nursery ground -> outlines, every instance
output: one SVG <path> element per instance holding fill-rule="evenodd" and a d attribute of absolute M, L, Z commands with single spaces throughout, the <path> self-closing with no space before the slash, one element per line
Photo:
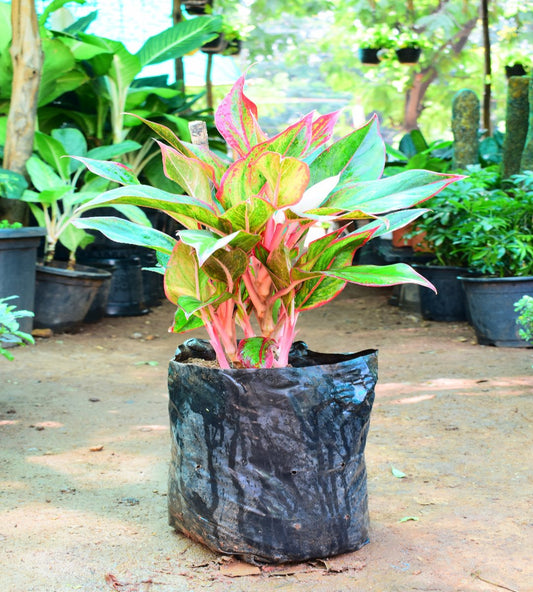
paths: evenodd
<path fill-rule="evenodd" d="M 294 591 L 298 592 L 515 591 L 533 591 L 531 505 L 532 350 L 477 346 L 473 331 L 467 324 L 425 322 L 414 312 L 389 304 L 390 289 L 350 289 L 332 304 L 302 316 L 300 338 L 319 351 L 351 351 L 378 347 L 380 374 L 367 449 L 371 542 L 358 552 L 301 564 L 259 568 L 217 555 L 174 532 L 167 524 L 166 488 L 169 447 L 166 384 L 167 363 L 181 337 L 167 333 L 173 309 L 167 302 L 146 316 L 105 319 L 74 334 L 59 334 L 39 339 L 35 346 L 15 349 L 15 362 L 0 361 L 0 588 L 2 592 L 85 592 Z"/>

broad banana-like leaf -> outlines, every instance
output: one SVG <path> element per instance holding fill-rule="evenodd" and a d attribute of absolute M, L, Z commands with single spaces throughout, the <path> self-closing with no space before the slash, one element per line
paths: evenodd
<path fill-rule="evenodd" d="M 142 67 L 181 57 L 197 49 L 202 45 L 215 38 L 220 31 L 222 24 L 222 16 L 200 16 L 189 20 L 185 20 L 162 32 L 149 38 L 136 54 Z"/>

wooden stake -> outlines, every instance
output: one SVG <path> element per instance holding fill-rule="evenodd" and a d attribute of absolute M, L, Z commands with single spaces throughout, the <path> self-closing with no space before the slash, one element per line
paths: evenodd
<path fill-rule="evenodd" d="M 203 121 L 194 121 L 189 123 L 189 129 L 191 136 L 191 140 L 192 144 L 204 146 L 208 147 L 208 136 L 206 123 Z"/>

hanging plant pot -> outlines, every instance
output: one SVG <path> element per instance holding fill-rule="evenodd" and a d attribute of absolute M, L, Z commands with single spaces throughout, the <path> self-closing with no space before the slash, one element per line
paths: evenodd
<path fill-rule="evenodd" d="M 46 233 L 46 229 L 39 227 L 27 227 L 23 228 L 0 228 L 0 298 L 17 295 L 19 297 L 16 301 L 17 309 L 34 311 L 35 283 L 37 254 L 37 250 L 42 238 Z M 18 321 L 22 332 L 31 333 L 33 322 L 33 317 L 24 317 Z"/>
<path fill-rule="evenodd" d="M 228 46 L 228 43 L 225 37 L 222 34 L 217 37 L 211 41 L 205 44 L 201 48 L 201 52 L 208 54 L 219 54 L 224 53 Z"/>
<path fill-rule="evenodd" d="M 77 264 L 74 270 L 68 270 L 66 262 L 55 261 L 49 265 L 37 264 L 36 269 L 35 312 L 34 325 L 38 328 L 49 328 L 55 331 L 71 331 L 77 329 L 84 319 L 102 283 L 112 275 L 107 271 Z"/>
<path fill-rule="evenodd" d="M 214 361 L 215 353 L 207 342 L 192 339 L 181 345 L 169 367 L 169 401 L 172 455 L 169 477 L 169 522 L 178 530 L 218 552 L 237 555 L 250 562 L 275 563 L 324 557 L 355 550 L 367 543 L 369 526 L 364 450 L 377 377 L 377 352 L 373 350 L 352 354 L 321 354 L 310 351 L 301 341 L 293 346 L 289 360 L 291 367 L 262 369 L 222 369 L 186 362 L 194 357 Z"/>
<path fill-rule="evenodd" d="M 412 65 L 416 64 L 419 60 L 421 53 L 421 49 L 417 47 L 404 47 L 396 50 L 395 52 L 397 56 L 399 62 L 406 65 Z"/>
<path fill-rule="evenodd" d="M 520 63 L 515 63 L 511 65 L 506 65 L 505 68 L 506 77 L 509 78 L 515 76 L 524 76 L 527 74 L 526 70 L 522 64 Z"/>
<path fill-rule="evenodd" d="M 378 65 L 381 61 L 378 53 L 382 48 L 359 48 L 358 52 L 360 61 L 366 65 Z"/>
<path fill-rule="evenodd" d="M 494 278 L 464 277 L 460 277 L 464 286 L 469 314 L 480 345 L 492 345 L 506 347 L 527 347 L 528 343 L 519 337 L 516 321 L 519 313 L 514 310 L 514 303 L 527 294 L 533 294 L 533 276 Z"/>
<path fill-rule="evenodd" d="M 239 55 L 242 49 L 242 40 L 240 39 L 233 39 L 229 41 L 228 41 L 226 50 L 224 52 L 225 55 L 230 56 Z"/>
<path fill-rule="evenodd" d="M 181 3 L 183 6 L 190 15 L 201 15 L 206 14 L 206 9 L 213 6 L 213 0 L 188 0 Z"/>

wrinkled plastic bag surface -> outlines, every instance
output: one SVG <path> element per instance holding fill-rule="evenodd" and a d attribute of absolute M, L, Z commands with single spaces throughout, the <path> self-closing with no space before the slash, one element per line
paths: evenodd
<path fill-rule="evenodd" d="M 174 528 L 215 551 L 240 556 L 251 563 L 277 563 L 329 556 L 356 550 L 368 542 L 369 523 L 364 452 L 377 377 L 377 352 L 372 350 L 351 354 L 321 354 L 311 351 L 301 342 L 294 344 L 290 358 L 291 367 L 268 369 L 220 369 L 183 362 L 192 358 L 214 359 L 215 355 L 207 341 L 189 340 L 179 347 L 169 366 L 169 405 L 171 429 L 171 464 L 169 474 L 169 521 Z"/>

